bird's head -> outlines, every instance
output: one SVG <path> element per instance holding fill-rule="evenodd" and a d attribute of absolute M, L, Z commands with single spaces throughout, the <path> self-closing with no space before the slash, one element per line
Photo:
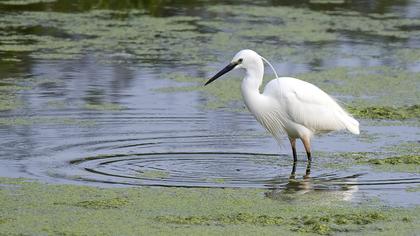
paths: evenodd
<path fill-rule="evenodd" d="M 235 69 L 250 69 L 259 66 L 263 66 L 263 62 L 261 56 L 256 53 L 255 51 L 249 49 L 246 49 L 239 51 L 233 58 L 229 64 L 208 80 L 205 84 L 206 85 L 207 85 L 228 72 Z"/>

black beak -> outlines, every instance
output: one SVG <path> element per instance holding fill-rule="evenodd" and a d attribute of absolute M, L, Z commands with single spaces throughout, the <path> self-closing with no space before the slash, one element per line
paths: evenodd
<path fill-rule="evenodd" d="M 215 75 L 207 81 L 204 85 L 205 86 L 209 84 L 226 73 L 230 71 L 235 68 L 236 64 L 237 66 L 238 64 L 237 62 L 233 62 L 231 63 L 225 67 Z"/>

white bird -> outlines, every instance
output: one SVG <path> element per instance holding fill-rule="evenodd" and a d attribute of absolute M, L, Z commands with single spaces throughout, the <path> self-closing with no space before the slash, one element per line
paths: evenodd
<path fill-rule="evenodd" d="M 336 101 L 318 87 L 310 83 L 291 77 L 278 77 L 273 67 L 266 59 L 249 49 L 239 51 L 229 64 L 205 83 L 207 85 L 224 74 L 234 69 L 244 69 L 246 73 L 241 86 L 241 90 L 244 101 L 248 109 L 254 116 L 273 136 L 280 144 L 282 134 L 287 134 L 291 144 L 294 162 L 297 162 L 296 146 L 296 139 L 301 139 L 307 154 L 308 162 L 312 161 L 311 154 L 311 147 L 310 143 L 311 139 L 314 134 L 340 130 L 347 130 L 354 134 L 359 134 L 359 122 L 338 105 Z M 259 90 L 263 80 L 264 70 L 263 60 L 266 61 L 275 73 L 276 79 L 271 80 L 265 87 L 262 94 Z"/>

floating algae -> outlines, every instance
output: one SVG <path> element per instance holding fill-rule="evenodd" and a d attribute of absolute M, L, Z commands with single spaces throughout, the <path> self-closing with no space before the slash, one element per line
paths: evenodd
<path fill-rule="evenodd" d="M 245 224 L 267 226 L 273 225 L 278 226 L 284 226 L 289 227 L 291 231 L 309 233 L 314 233 L 323 235 L 335 232 L 340 232 L 344 230 L 348 231 L 352 228 L 350 226 L 347 230 L 345 226 L 360 225 L 368 225 L 379 221 L 383 221 L 387 219 L 385 214 L 374 211 L 368 212 L 341 214 L 335 214 L 333 213 L 325 215 L 307 215 L 296 217 L 290 217 L 263 215 L 242 212 L 234 214 L 211 216 L 164 216 L 156 217 L 156 221 L 174 224 L 199 225 L 207 225 L 211 224 L 220 225 L 226 225 Z"/>
<path fill-rule="evenodd" d="M 164 18 L 151 17 L 138 10 L 123 11 L 95 10 L 86 13 L 38 12 L 22 12 L 18 14 L 1 14 L 0 19 L 0 28 L 9 29 L 10 33 L 6 35 L 0 35 L 0 42 L 7 42 L 0 46 L 0 51 L 31 52 L 31 57 L 41 59 L 70 59 L 77 58 L 88 52 L 95 52 L 100 59 L 103 54 L 111 54 L 115 52 L 129 52 L 137 59 L 147 60 L 168 57 L 175 54 L 179 56 L 184 48 L 193 50 L 192 44 L 196 43 L 196 38 L 203 34 L 193 32 L 196 27 L 191 24 L 197 18 L 179 16 Z M 49 35 L 47 30 L 40 35 L 32 34 L 23 34 L 19 32 L 32 27 L 50 28 L 59 33 Z M 75 35 L 78 37 L 72 37 L 68 35 Z"/>
<path fill-rule="evenodd" d="M 402 155 L 404 156 L 399 156 L 389 157 L 381 159 L 371 159 L 367 161 L 367 163 L 377 165 L 390 165 L 407 164 L 420 165 L 420 155 Z"/>
<path fill-rule="evenodd" d="M 123 207 L 129 203 L 129 201 L 125 198 L 111 198 L 111 199 L 91 200 L 78 202 L 74 204 L 74 206 L 86 208 L 91 209 L 106 209 L 119 208 Z"/>
<path fill-rule="evenodd" d="M 97 103 L 93 104 L 91 103 L 87 103 L 83 105 L 83 108 L 89 110 L 107 111 L 118 111 L 123 109 L 125 107 L 121 105 L 120 104 L 112 103 Z"/>
<path fill-rule="evenodd" d="M 349 112 L 356 117 L 372 119 L 384 119 L 397 120 L 412 119 L 417 118 L 415 119 L 420 119 L 420 105 L 411 105 L 413 106 L 393 107 L 389 106 L 367 107 L 348 107 Z"/>
<path fill-rule="evenodd" d="M 384 231 L 394 235 L 413 234 L 419 230 L 419 208 L 402 208 L 382 207 L 378 205 L 356 205 L 346 202 L 326 203 L 324 198 L 294 203 L 266 198 L 263 190 L 247 189 L 155 188 L 99 188 L 70 185 L 51 185 L 17 179 L 0 178 L 0 208 L 1 219 L 12 219 L 1 221 L 0 234 L 11 235 L 37 234 L 98 235 L 136 235 L 140 232 L 150 234 L 198 234 L 202 235 L 227 234 L 256 235 L 254 234 L 299 235 L 303 233 L 322 234 L 336 234 L 342 232 L 365 234 L 379 234 Z M 39 221 L 40 213 L 43 219 Z"/>
<path fill-rule="evenodd" d="M 37 116 L 34 116 L 30 117 L 0 117 L 0 126 L 19 126 L 42 125 L 74 125 L 83 127 L 86 126 L 91 126 L 95 124 L 95 121 L 89 120 L 85 120 L 73 118 L 59 117 Z"/>

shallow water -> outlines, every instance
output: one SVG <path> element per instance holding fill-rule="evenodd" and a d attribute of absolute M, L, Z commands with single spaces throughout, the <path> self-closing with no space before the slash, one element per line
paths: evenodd
<path fill-rule="evenodd" d="M 317 137 L 313 141 L 315 156 L 309 174 L 303 152 L 299 153 L 299 160 L 294 176 L 288 141 L 281 147 L 263 130 L 249 113 L 235 110 L 244 108 L 242 103 L 222 104 L 222 109 L 207 109 L 205 104 L 213 99 L 201 91 L 163 92 L 159 89 L 182 87 L 185 83 L 170 79 L 172 74 L 182 72 L 203 81 L 230 59 L 236 49 L 212 51 L 219 46 L 205 35 L 216 30 L 210 27 L 202 29 L 193 28 L 195 43 L 202 33 L 204 38 L 198 50 L 177 49 L 164 57 L 160 49 L 151 50 L 157 57 L 133 53 L 126 49 L 96 48 L 94 53 L 81 49 L 77 59 L 40 58 L 33 52 L 22 51 L 14 54 L 0 47 L 1 55 L 15 58 L 19 61 L 0 60 L 2 82 L 29 87 L 13 91 L 20 104 L 15 108 L 4 109 L 0 114 L 0 172 L 2 176 L 32 178 L 55 183 L 75 183 L 105 186 L 229 187 L 267 188 L 267 196 L 276 199 L 283 194 L 307 193 L 313 191 L 328 191 L 332 194 L 342 194 L 342 199 L 358 201 L 373 197 L 398 205 L 419 204 L 418 193 L 405 191 L 419 185 L 420 179 L 418 172 L 390 171 L 378 170 L 371 166 L 352 163 L 353 159 L 339 155 L 351 152 L 369 152 L 379 158 L 390 155 L 390 149 L 405 143 L 419 144 L 419 121 L 383 121 L 379 123 L 361 119 L 362 134 L 358 137 L 343 133 L 334 133 Z M 268 56 L 282 74 L 294 75 L 338 67 L 359 68 L 366 66 L 381 66 L 401 69 L 418 74 L 420 62 L 416 57 L 402 60 L 397 58 L 386 49 L 392 44 L 397 48 L 414 47 L 420 40 L 417 22 L 410 29 L 401 30 L 408 33 L 408 37 L 383 37 L 372 45 L 378 35 L 360 35 L 355 32 L 343 32 L 334 36 L 339 38 L 327 43 L 322 41 L 331 37 L 323 35 L 320 42 L 307 42 L 291 45 L 296 51 L 290 54 L 291 62 L 285 57 Z M 294 6 L 317 13 L 327 10 L 343 15 L 348 9 L 365 14 L 398 14 L 397 19 L 412 19 L 419 14 L 419 5 L 414 1 L 384 1 L 383 5 L 370 1 L 369 8 L 360 3 L 348 4 L 298 4 Z M 174 15 L 201 17 L 190 24 L 211 23 L 211 18 L 225 16 L 217 9 L 207 10 L 206 1 L 194 4 L 142 5 L 122 5 L 117 8 L 124 10 L 133 8 L 144 9 L 146 13 L 138 17 L 155 16 L 169 18 Z M 78 8 L 63 1 L 19 6 L 0 5 L 0 9 L 8 14 L 25 11 L 89 12 L 94 7 L 102 9 L 115 9 L 114 6 L 98 6 L 90 3 Z M 382 102 L 387 95 L 365 93 L 357 95 L 334 89 L 334 85 L 344 81 L 331 79 L 318 81 L 331 89 L 335 96 L 349 103 L 358 99 L 367 100 L 371 97 L 382 97 L 378 100 L 372 99 L 371 104 Z M 45 23 L 40 23 L 39 28 L 24 32 L 17 26 L 7 30 L 19 36 L 37 34 L 55 35 Z M 396 105 L 409 105 L 419 95 L 416 93 L 394 99 Z M 239 46 L 252 46 L 268 53 L 273 48 L 246 42 Z M 397 91 L 409 90 L 412 82 L 404 84 L 408 79 L 403 78 L 401 84 L 407 87 L 395 87 Z M 313 58 L 299 56 L 300 51 L 314 50 Z M 228 24 L 240 21 L 242 16 L 227 17 Z M 266 44 L 283 43 L 271 38 Z M 182 61 L 178 57 L 195 59 L 190 62 Z M 223 80 L 213 86 L 224 87 Z M 316 47 L 324 47 L 318 56 Z M 81 36 L 75 34 L 65 37 L 76 38 Z M 345 59 L 340 52 L 349 55 Z M 223 25 L 217 30 L 226 30 Z M 347 162 L 346 168 L 339 166 Z M 299 143 L 298 150 L 304 150 Z"/>

